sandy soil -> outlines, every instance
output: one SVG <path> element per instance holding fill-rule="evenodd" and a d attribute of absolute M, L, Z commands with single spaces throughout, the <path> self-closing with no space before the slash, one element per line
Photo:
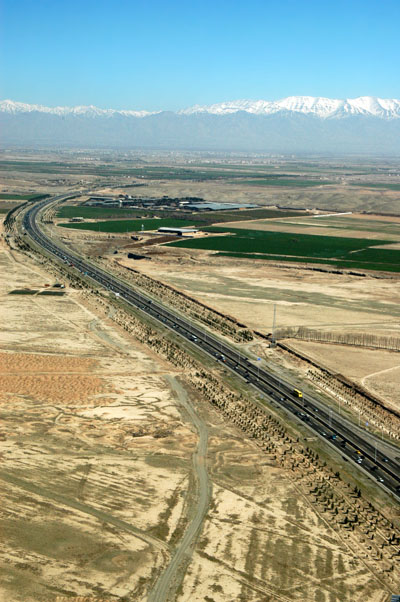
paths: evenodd
<path fill-rule="evenodd" d="M 139 600 L 169 556 L 168 539 L 183 519 L 194 436 L 165 377 L 166 367 L 124 337 L 82 305 L 78 294 L 69 290 L 62 299 L 7 295 L 9 291 L 22 282 L 33 287 L 39 282 L 42 286 L 45 277 L 36 266 L 17 254 L 18 264 L 3 246 L 0 257 L 3 268 L 0 279 L 0 292 L 5 329 L 1 337 L 0 368 L 1 407 L 3 418 L 1 429 L 3 460 L 0 472 L 2 485 L 0 522 L 3 544 L 0 560 L 1 572 L 0 601 L 54 601 L 57 594 L 108 596 L 116 599 L 129 593 Z"/>
<path fill-rule="evenodd" d="M 400 353 L 381 350 L 359 349 L 347 346 L 316 343 L 290 339 L 290 348 L 297 350 L 326 367 L 333 372 L 337 372 L 358 383 L 387 402 L 390 407 L 400 410 Z"/>
<path fill-rule="evenodd" d="M 362 384 L 368 389 L 382 398 L 390 400 L 392 406 L 399 410 L 400 408 L 400 389 L 399 385 L 400 381 L 400 366 L 395 366 L 395 367 L 384 369 L 380 371 L 373 372 L 365 376 L 362 380 Z"/>
<path fill-rule="evenodd" d="M 326 274 L 298 269 L 277 268 L 256 262 L 241 261 L 236 264 L 231 260 L 199 254 L 183 254 L 179 257 L 161 256 L 135 267 L 152 277 L 172 285 L 214 308 L 236 318 L 250 327 L 266 334 L 272 332 L 274 307 L 276 307 L 276 328 L 305 326 L 326 331 L 372 333 L 379 335 L 400 337 L 400 312 L 398 302 L 400 295 L 400 280 L 378 280 L 372 277 L 361 278 L 348 275 Z M 296 341 L 303 352 L 335 371 L 364 384 L 392 405 L 400 407 L 398 371 L 393 372 L 362 381 L 368 375 L 400 364 L 400 358 L 397 353 L 378 350 L 361 350 L 346 346 L 315 344 L 303 341 Z"/>
<path fill-rule="evenodd" d="M 280 469 L 273 468 L 250 447 L 241 445 L 229 428 L 223 439 L 216 437 L 210 441 L 210 460 L 215 458 L 214 471 L 213 505 L 206 520 L 201 538 L 183 584 L 183 592 L 178 599 L 182 602 L 210 600 L 217 602 L 236 600 L 257 602 L 261 600 L 325 600 L 350 601 L 362 591 L 368 600 L 385 601 L 379 586 L 366 586 L 364 567 L 357 562 L 351 549 L 329 529 L 329 525 L 315 513 L 308 500 L 300 494 L 296 487 Z"/>
<path fill-rule="evenodd" d="M 277 329 L 289 326 L 305 326 L 330 330 L 341 329 L 370 332 L 371 327 L 378 334 L 400 333 L 398 299 L 400 295 L 400 282 L 396 280 L 377 280 L 372 277 L 362 278 L 345 275 L 326 274 L 299 269 L 277 268 L 260 262 L 241 260 L 237 262 L 227 259 L 193 252 L 174 257 L 169 255 L 154 257 L 151 262 L 135 264 L 136 269 L 185 291 L 202 301 L 237 318 L 253 328 L 267 333 L 271 331 L 273 323 L 273 309 L 276 304 L 276 325 Z"/>
<path fill-rule="evenodd" d="M 100 319 L 78 294 L 69 289 L 62 299 L 11 296 L 6 293 L 22 281 L 31 287 L 45 279 L 36 266 L 17 254 L 18 264 L 4 248 L 0 254 L 7 278 L 0 278 L 1 301 L 8 318 L 0 352 L 3 422 L 1 432 L 3 455 L 0 477 L 2 484 L 0 523 L 3 542 L 0 566 L 4 578 L 0 586 L 0 602 L 58 602 L 86 595 L 92 602 L 128 597 L 145 601 L 159 571 L 167 566 L 175 545 L 182 539 L 193 504 L 192 453 L 197 440 L 193 427 L 169 385 L 178 373 L 117 331 L 111 322 Z M 388 592 L 354 553 L 335 539 L 336 535 L 298 494 L 285 471 L 270 464 L 268 457 L 206 405 L 197 400 L 193 406 L 208 425 L 210 436 L 206 467 L 212 482 L 212 498 L 203 528 L 177 600 L 258 600 L 266 598 L 312 600 L 351 601 L 355 592 L 369 602 L 382 601 Z M 52 381 L 62 376 L 70 379 L 71 391 L 56 398 Z M 16 326 L 25 336 L 12 339 L 10 334 Z M 88 379 L 93 379 L 104 391 L 98 394 Z M 294 559 L 302 557 L 303 562 L 293 571 Z M 61 323 L 66 333 L 58 337 Z"/>
<path fill-rule="evenodd" d="M 303 352 L 312 358 L 317 358 L 325 366 L 334 372 L 340 372 L 349 378 L 358 382 L 362 383 L 373 374 L 380 374 L 388 370 L 392 370 L 400 366 L 400 353 L 382 350 L 361 349 L 347 346 L 318 343 L 290 339 L 290 345 L 292 348 Z"/>

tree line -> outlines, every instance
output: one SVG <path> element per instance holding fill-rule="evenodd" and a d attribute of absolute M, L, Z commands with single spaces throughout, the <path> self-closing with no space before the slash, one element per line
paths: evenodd
<path fill-rule="evenodd" d="M 328 331 L 306 328 L 308 327 L 286 327 L 276 331 L 275 336 L 276 339 L 286 339 L 288 338 L 319 342 L 356 346 L 400 351 L 400 338 L 392 336 L 379 335 L 362 332 L 353 333 L 349 332 L 345 333 L 334 331 Z"/>

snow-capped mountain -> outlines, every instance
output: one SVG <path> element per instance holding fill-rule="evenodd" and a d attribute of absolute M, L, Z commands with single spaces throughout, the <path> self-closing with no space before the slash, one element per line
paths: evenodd
<path fill-rule="evenodd" d="M 206 113 L 218 115 L 230 114 L 242 111 L 258 115 L 268 115 L 283 112 L 289 112 L 307 114 L 311 114 L 321 118 L 343 117 L 351 115 L 367 115 L 384 118 L 400 118 L 400 100 L 394 99 L 382 99 L 368 96 L 342 100 L 319 97 L 301 96 L 291 96 L 278 101 L 270 101 L 260 100 L 256 101 L 246 100 L 231 101 L 205 106 L 196 105 L 179 112 L 183 115 Z"/>
<path fill-rule="evenodd" d="M 257 100 L 259 101 L 245 100 L 229 101 L 205 106 L 197 105 L 178 111 L 177 114 L 183 115 L 204 114 L 223 115 L 236 113 L 241 111 L 256 115 L 270 115 L 280 113 L 296 113 L 307 114 L 323 118 L 338 118 L 353 115 L 364 115 L 389 119 L 400 118 L 400 100 L 394 99 L 384 99 L 368 96 L 342 100 L 307 96 L 292 96 L 276 101 Z M 8 100 L 0 101 L 0 111 L 14 114 L 18 113 L 37 112 L 63 116 L 70 115 L 75 115 L 93 117 L 112 117 L 118 115 L 137 117 L 143 117 L 156 114 L 160 112 L 106 109 L 101 109 L 94 106 L 58 107 L 51 108 L 41 105 L 21 103 Z"/>
<path fill-rule="evenodd" d="M 138 117 L 142 117 L 154 114 L 154 112 L 143 111 L 125 110 L 120 111 L 112 109 L 101 109 L 92 105 L 88 106 L 64 107 L 59 106 L 53 108 L 40 105 L 17 102 L 10 100 L 0 101 L 0 112 L 4 112 L 12 114 L 38 112 L 62 116 L 71 115 L 77 115 L 91 117 L 111 117 L 118 114 L 126 116 Z"/>
<path fill-rule="evenodd" d="M 176 112 L 166 111 L 154 112 L 127 110 L 102 109 L 92 106 L 64 107 L 49 107 L 5 100 L 0 102 L 0 141 L 2 145 L 36 146 L 50 146 L 177 149 L 298 153 L 298 152 L 400 154 L 400 100 L 369 97 L 340 100 L 335 99 L 295 96 L 276 101 L 260 101 L 243 100 L 221 103 L 208 106 L 196 106 Z"/>

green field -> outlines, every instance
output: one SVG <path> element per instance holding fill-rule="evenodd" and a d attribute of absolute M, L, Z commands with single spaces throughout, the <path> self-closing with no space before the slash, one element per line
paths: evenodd
<path fill-rule="evenodd" d="M 265 219 L 284 217 L 295 217 L 309 214 L 301 211 L 281 211 L 273 209 L 267 209 L 263 208 L 259 209 L 228 211 L 216 211 L 196 212 L 190 215 L 175 210 L 139 209 L 110 208 L 102 207 L 93 207 L 78 205 L 66 205 L 59 208 L 57 217 L 62 218 L 82 217 L 92 219 L 112 217 L 133 217 L 137 218 L 142 216 L 151 217 L 155 216 L 162 218 L 179 220 L 188 220 L 193 216 L 197 225 L 210 225 L 216 223 L 246 220 Z"/>
<path fill-rule="evenodd" d="M 58 225 L 67 228 L 102 232 L 117 233 L 130 232 L 134 231 L 136 232 L 141 231 L 143 225 L 143 230 L 156 230 L 160 227 L 185 227 L 196 226 L 196 221 L 194 220 L 187 221 L 183 220 L 169 219 L 140 219 L 135 220 L 121 220 L 105 221 L 93 223 L 62 223 Z"/>
<path fill-rule="evenodd" d="M 238 253 L 230 253 L 220 252 L 216 254 L 221 256 L 241 258 L 242 259 L 252 259 L 277 262 L 302 263 L 329 266 L 333 269 L 360 270 L 385 271 L 388 272 L 400 272 L 400 267 L 399 263 L 400 259 L 399 257 L 396 264 L 373 262 L 363 262 L 347 260 L 339 260 L 293 257 L 287 256 Z"/>
<path fill-rule="evenodd" d="M 284 224 L 287 226 L 293 225 L 297 228 L 307 229 L 309 228 L 324 227 L 327 231 L 331 229 L 345 231 L 356 231 L 368 233 L 369 232 L 376 234 L 378 233 L 382 235 L 382 239 L 386 239 L 389 237 L 395 236 L 397 240 L 400 238 L 400 223 L 382 220 L 364 219 L 360 219 L 349 216 L 342 216 L 338 217 L 331 216 L 327 217 L 320 217 L 316 218 L 308 217 L 303 217 L 298 220 L 292 219 L 290 221 L 272 220 L 268 224 L 275 225 L 280 225 Z"/>
<path fill-rule="evenodd" d="M 62 218 L 82 217 L 91 219 L 113 217 L 141 217 L 147 210 L 116 208 L 108 208 L 73 205 L 71 206 L 64 206 L 60 207 L 57 213 L 57 217 Z"/>
<path fill-rule="evenodd" d="M 400 271 L 400 250 L 374 248 L 369 239 L 362 239 L 287 233 L 211 227 L 206 230 L 210 232 L 227 234 L 223 236 L 219 236 L 171 242 L 171 246 L 218 251 L 222 254 L 234 257 L 258 258 L 266 260 L 292 261 L 311 263 L 326 263 L 340 267 L 377 270 Z M 391 240 L 380 240 L 379 245 L 384 243 L 391 244 Z"/>
<path fill-rule="evenodd" d="M 36 194 L 31 194 L 23 195 L 8 193 L 0 193 L 0 200 L 16 200 L 20 201 L 40 199 L 48 197 L 50 195 Z"/>

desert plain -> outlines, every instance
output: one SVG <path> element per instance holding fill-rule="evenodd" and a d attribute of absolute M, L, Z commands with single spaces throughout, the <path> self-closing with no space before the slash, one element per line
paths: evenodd
<path fill-rule="evenodd" d="M 114 309 L 86 291 L 67 283 L 60 295 L 45 294 L 59 278 L 35 256 L 8 246 L 2 237 L 0 252 L 0 294 L 3 320 L 0 335 L 1 452 L 1 496 L 0 527 L 3 545 L 0 555 L 0 600 L 5 602 L 128 601 L 163 600 L 221 602 L 293 601 L 344 602 L 358 598 L 372 602 L 384 602 L 400 587 L 399 561 L 379 558 L 379 545 L 388 528 L 383 521 L 372 541 L 366 527 L 346 529 L 334 519 L 334 506 L 325 508 L 314 489 L 330 487 L 349 517 L 357 509 L 365 517 L 369 498 L 397 526 L 399 508 L 385 497 L 377 501 L 376 492 L 314 442 L 304 443 L 304 458 L 295 443 L 275 455 L 193 388 L 185 368 L 169 362 L 113 321 Z M 306 327 L 397 335 L 399 330 L 398 299 L 399 279 L 327 274 L 305 269 L 217 257 L 207 252 L 161 247 L 134 269 L 169 285 L 265 334 L 271 332 L 275 307 L 277 328 Z M 396 352 L 352 348 L 322 344 L 295 340 L 290 344 L 334 370 L 365 385 L 399 409 L 398 384 L 400 361 Z M 122 247 L 130 240 L 110 240 L 106 235 L 64 231 L 59 235 L 80 250 L 102 247 L 100 263 L 111 269 L 116 260 L 121 270 L 129 264 Z M 279 350 L 269 351 L 264 341 L 253 341 L 265 359 L 301 378 L 303 369 Z M 283 417 L 271 410 L 272 438 L 279 437 Z M 360 502 L 353 489 L 355 483 L 366 491 Z M 288 424 L 288 440 L 297 442 L 293 424 Z M 338 468 L 347 487 L 336 482 L 333 475 Z M 172 183 L 156 184 L 167 195 Z M 23 289 L 36 290 L 36 294 L 10 294 Z M 313 463 L 317 450 L 326 465 Z M 308 434 L 300 429 L 297 437 L 305 441 Z"/>

